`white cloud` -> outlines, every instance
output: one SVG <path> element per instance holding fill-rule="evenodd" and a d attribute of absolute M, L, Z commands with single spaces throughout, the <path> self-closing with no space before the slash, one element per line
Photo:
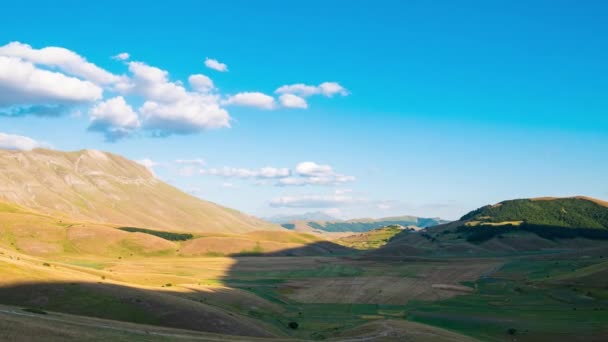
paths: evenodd
<path fill-rule="evenodd" d="M 44 147 L 49 147 L 49 145 L 35 140 L 29 137 L 18 135 L 9 134 L 0 132 L 0 148 L 4 149 L 17 150 L 31 150 L 35 148 Z"/>
<path fill-rule="evenodd" d="M 325 83 L 321 83 L 318 87 L 319 88 L 322 95 L 329 97 L 331 97 L 337 94 L 342 95 L 340 96 L 345 96 L 349 95 L 349 92 L 337 82 L 323 82 Z"/>
<path fill-rule="evenodd" d="M 288 177 L 280 179 L 277 184 L 279 186 L 293 186 L 316 185 L 337 185 L 355 181 L 357 179 L 353 176 L 337 175 L 327 175 L 329 176 L 295 177 Z"/>
<path fill-rule="evenodd" d="M 139 110 L 142 116 L 143 128 L 154 131 L 160 135 L 179 134 L 189 134 L 198 132 L 209 129 L 230 127 L 230 117 L 227 111 L 221 108 L 214 97 L 192 94 L 183 99 L 171 103 L 167 103 L 152 101 L 146 101 Z"/>
<path fill-rule="evenodd" d="M 281 178 L 276 185 L 281 186 L 293 186 L 316 185 L 337 185 L 352 182 L 357 179 L 353 176 L 349 176 L 341 174 L 335 172 L 331 166 L 327 165 L 321 165 L 314 162 L 300 162 L 295 169 L 296 176 Z"/>
<path fill-rule="evenodd" d="M 128 60 L 130 58 L 130 54 L 126 52 L 122 52 L 112 57 L 113 59 L 123 61 Z"/>
<path fill-rule="evenodd" d="M 308 105 L 305 99 L 299 96 L 292 94 L 282 94 L 279 98 L 282 106 L 288 108 L 299 108 L 304 109 L 308 108 Z"/>
<path fill-rule="evenodd" d="M 119 81 L 120 77 L 98 67 L 94 64 L 89 62 L 83 57 L 72 51 L 61 47 L 47 47 L 40 49 L 34 49 L 29 45 L 18 42 L 12 42 L 8 44 L 0 47 L 0 56 L 13 57 L 36 64 L 59 68 L 63 72 L 86 79 L 97 84 L 111 84 Z"/>
<path fill-rule="evenodd" d="M 200 74 L 194 74 L 189 77 L 189 82 L 192 88 L 193 89 L 198 92 L 203 93 L 207 93 L 215 88 L 212 80 L 208 77 L 204 75 Z"/>
<path fill-rule="evenodd" d="M 234 188 L 236 187 L 233 183 L 225 182 L 220 185 L 224 188 Z"/>
<path fill-rule="evenodd" d="M 218 95 L 188 91 L 179 83 L 169 81 L 167 71 L 139 62 L 129 62 L 129 69 L 133 75 L 131 82 L 125 89 L 126 92 L 143 96 L 146 100 L 139 109 L 141 115 L 143 128 L 154 132 L 160 135 L 197 133 L 204 130 L 217 128 L 230 127 L 230 117 L 227 111 L 220 107 Z M 194 78 L 200 81 L 200 77 Z"/>
<path fill-rule="evenodd" d="M 164 102 L 176 102 L 188 96 L 186 89 L 179 84 L 169 81 L 168 76 L 168 72 L 159 68 L 140 62 L 128 62 L 129 70 L 133 76 L 128 84 L 122 85 L 123 91 L 142 96 L 149 100 Z"/>
<path fill-rule="evenodd" d="M 275 198 L 270 201 L 270 206 L 275 207 L 300 208 L 334 208 L 349 205 L 360 202 L 361 200 L 350 196 L 338 195 L 335 194 L 331 195 L 304 195 L 284 196 Z"/>
<path fill-rule="evenodd" d="M 246 106 L 270 110 L 278 107 L 277 100 L 272 96 L 259 92 L 243 92 L 228 96 L 220 94 L 209 77 L 201 74 L 190 75 L 186 84 L 170 79 L 168 71 L 139 61 L 131 61 L 127 51 L 111 57 L 128 65 L 128 72 L 119 76 L 99 67 L 77 53 L 63 47 L 46 47 L 38 49 L 19 42 L 13 42 L 0 47 L 0 116 L 16 117 L 25 115 L 56 116 L 68 113 L 87 112 L 87 104 L 91 123 L 88 130 L 102 132 L 110 142 L 138 131 L 146 131 L 155 136 L 165 136 L 173 134 L 192 134 L 210 129 L 230 127 L 231 117 L 224 107 L 229 105 Z M 346 95 L 347 91 L 337 83 L 326 82 L 316 86 L 300 84 L 281 87 L 277 91 L 281 106 L 288 108 L 308 108 L 304 97 L 318 94 L 329 96 L 336 94 Z M 214 59 L 206 58 L 205 65 L 215 70 L 227 72 L 228 66 Z M 111 95 L 104 98 L 104 91 Z"/>
<path fill-rule="evenodd" d="M 296 171 L 297 173 L 303 176 L 325 176 L 332 175 L 334 172 L 332 167 L 328 165 L 320 165 L 314 162 L 302 162 L 296 165 Z"/>
<path fill-rule="evenodd" d="M 254 107 L 268 110 L 273 109 L 277 106 L 275 100 L 273 97 L 260 92 L 243 92 L 235 95 L 230 96 L 225 100 L 223 102 L 224 105 L 233 105 Z"/>
<path fill-rule="evenodd" d="M 185 165 L 192 165 L 199 166 L 203 166 L 207 163 L 202 159 L 199 158 L 195 159 L 179 159 L 175 160 L 175 163 Z"/>
<path fill-rule="evenodd" d="M 67 76 L 61 73 L 37 68 L 33 64 L 14 57 L 6 57 L 0 55 L 0 106 L 30 105 L 47 104 L 70 104 L 96 101 L 102 97 L 103 90 L 98 86 L 88 81 L 84 81 L 74 77 Z"/>
<path fill-rule="evenodd" d="M 253 169 L 242 168 L 226 167 L 221 168 L 216 168 L 204 169 L 199 172 L 203 174 L 218 176 L 229 178 L 247 178 L 268 179 L 286 177 L 290 175 L 290 170 L 287 168 L 283 168 L 265 167 L 257 170 Z"/>
<path fill-rule="evenodd" d="M 111 141 L 127 136 L 134 130 L 140 126 L 140 122 L 137 115 L 130 105 L 126 103 L 125 99 L 121 95 L 96 104 L 90 111 L 90 130 L 104 132 L 107 139 Z"/>
<path fill-rule="evenodd" d="M 337 173 L 328 165 L 322 165 L 312 162 L 304 162 L 297 164 L 294 172 L 288 168 L 265 167 L 258 169 L 227 167 L 200 169 L 200 174 L 224 177 L 229 178 L 256 179 L 256 185 L 294 186 L 319 185 L 325 186 L 336 185 L 352 182 L 356 180 L 354 176 L 349 176 Z"/>
<path fill-rule="evenodd" d="M 209 68 L 217 71 L 224 72 L 228 71 L 228 68 L 226 64 L 222 63 L 215 59 L 207 58 L 206 58 L 205 62 L 205 66 Z"/>
<path fill-rule="evenodd" d="M 275 93 L 282 94 L 295 94 L 304 97 L 315 95 L 320 93 L 320 88 L 317 86 L 313 86 L 300 83 L 298 84 L 284 85 L 276 89 Z"/>
<path fill-rule="evenodd" d="M 324 82 L 316 86 L 312 85 L 301 84 L 303 83 L 288 85 L 284 85 L 276 89 L 274 93 L 283 94 L 290 94 L 297 95 L 303 97 L 308 97 L 314 95 L 322 95 L 328 97 L 332 97 L 338 94 L 346 97 L 349 93 L 343 86 L 336 82 Z"/>

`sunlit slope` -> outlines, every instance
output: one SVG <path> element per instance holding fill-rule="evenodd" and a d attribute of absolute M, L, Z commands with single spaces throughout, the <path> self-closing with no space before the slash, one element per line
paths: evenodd
<path fill-rule="evenodd" d="M 0 198 L 48 214 L 68 216 L 73 219 L 178 231 L 243 233 L 258 230 L 283 230 L 278 226 L 274 225 L 225 207 L 193 197 L 155 178 L 144 166 L 114 154 L 91 150 L 85 150 L 74 152 L 63 152 L 41 149 L 37 149 L 29 152 L 0 150 Z"/>

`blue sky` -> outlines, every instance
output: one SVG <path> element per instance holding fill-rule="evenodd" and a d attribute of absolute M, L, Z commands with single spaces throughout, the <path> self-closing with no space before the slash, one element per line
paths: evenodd
<path fill-rule="evenodd" d="M 607 6 L 605 2 L 541 1 L 302 1 L 293 4 L 280 1 L 172 1 L 166 5 L 148 1 L 52 2 L 21 1 L 3 5 L 4 18 L 0 24 L 0 134 L 0 146 L 25 148 L 41 144 L 65 151 L 92 148 L 118 153 L 135 160 L 150 160 L 158 177 L 198 196 L 260 216 L 321 210 L 344 217 L 412 215 L 456 218 L 473 208 L 506 199 L 535 196 L 586 195 L 608 199 L 608 44 Z M 25 86 L 20 69 L 49 77 L 44 89 Z M 225 64 L 227 69 L 207 67 L 206 58 Z M 205 75 L 196 82 L 189 82 L 190 75 Z M 111 58 L 126 51 L 128 59 Z M 88 62 L 97 68 L 92 71 L 83 66 Z M 87 60 L 73 59 L 67 51 Z M 60 51 L 40 49 L 60 46 Z M 307 87 L 280 87 L 301 84 Z"/>

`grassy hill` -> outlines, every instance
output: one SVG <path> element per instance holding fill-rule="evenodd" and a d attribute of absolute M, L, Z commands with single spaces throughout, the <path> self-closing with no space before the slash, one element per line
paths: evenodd
<path fill-rule="evenodd" d="M 0 150 L 0 199 L 34 209 L 39 212 L 59 217 L 63 216 L 74 220 L 118 224 L 124 226 L 142 227 L 172 231 L 193 232 L 240 233 L 259 230 L 282 230 L 281 227 L 231 209 L 193 197 L 159 180 L 144 166 L 114 154 L 91 150 L 83 150 L 75 152 L 63 152 L 41 149 L 26 152 L 4 150 Z"/>
<path fill-rule="evenodd" d="M 601 201 L 583 197 L 573 197 L 571 198 L 555 198 L 521 199 L 505 201 L 491 206 L 484 206 L 465 215 L 460 220 L 466 223 L 458 230 L 467 234 L 470 241 L 476 241 L 486 240 L 496 235 L 516 230 L 532 232 L 547 238 L 569 238 L 578 236 L 592 238 L 608 239 L 608 207 Z"/>

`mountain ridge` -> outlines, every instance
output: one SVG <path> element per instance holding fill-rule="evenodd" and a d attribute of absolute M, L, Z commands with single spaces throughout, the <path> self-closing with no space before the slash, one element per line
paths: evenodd
<path fill-rule="evenodd" d="M 0 149 L 0 199 L 50 215 L 66 216 L 72 219 L 156 229 L 198 232 L 220 232 L 241 233 L 258 230 L 283 230 L 275 225 L 226 207 L 194 197 L 158 179 L 143 165 L 112 153 L 86 149 L 72 152 L 64 152 L 47 149 L 36 149 L 29 151 L 17 151 Z"/>

